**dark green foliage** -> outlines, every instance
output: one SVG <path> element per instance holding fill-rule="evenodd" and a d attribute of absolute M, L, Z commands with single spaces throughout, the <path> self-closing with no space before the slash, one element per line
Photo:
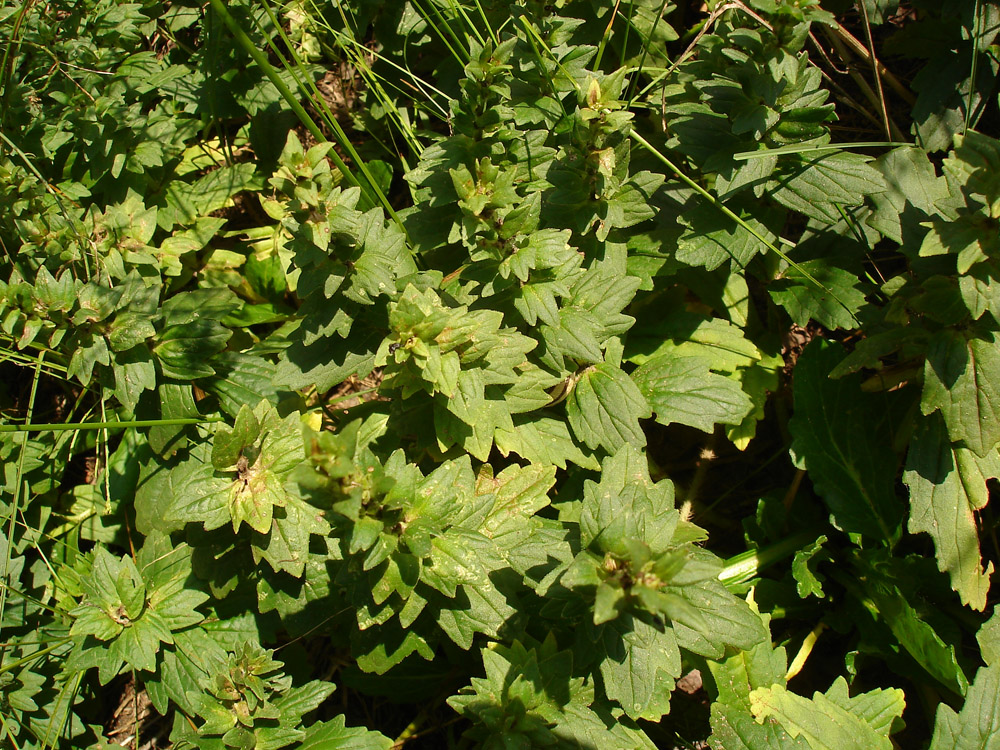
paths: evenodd
<path fill-rule="evenodd" d="M 281 4 L 85 0 L 0 8 L 0 451 L 5 489 L 0 503 L 0 747 L 102 748 L 129 735 L 180 748 L 675 748 L 706 739 L 713 748 L 887 748 L 928 743 L 935 750 L 993 747 L 999 718 L 995 600 L 996 514 L 989 501 L 1000 473 L 1000 164 L 995 87 L 1000 16 L 993 4 L 826 0 L 691 3 L 395 0 Z M 704 715 L 691 719 L 679 690 L 700 670 Z M 853 57 L 869 31 L 883 71 L 878 82 Z M 116 717 L 141 699 L 151 713 L 123 728 Z"/>

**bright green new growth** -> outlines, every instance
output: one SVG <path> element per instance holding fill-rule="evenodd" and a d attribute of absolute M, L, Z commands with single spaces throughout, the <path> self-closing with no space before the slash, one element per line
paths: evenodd
<path fill-rule="evenodd" d="M 282 662 L 274 660 L 271 653 L 250 642 L 239 646 L 218 669 L 207 684 L 197 712 L 204 720 L 197 734 L 211 742 L 213 737 L 221 735 L 221 741 L 227 747 L 241 748 L 250 747 L 268 750 L 276 750 L 306 738 L 306 733 L 297 727 L 303 715 L 313 710 L 334 691 L 334 685 L 316 680 L 298 687 L 292 687 L 290 678 L 281 672 Z"/>

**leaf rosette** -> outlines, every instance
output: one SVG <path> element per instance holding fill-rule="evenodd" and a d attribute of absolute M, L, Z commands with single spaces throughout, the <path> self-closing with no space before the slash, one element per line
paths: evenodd
<path fill-rule="evenodd" d="M 163 647 L 174 644 L 174 634 L 201 622 L 205 617 L 196 609 L 209 598 L 204 592 L 184 587 L 190 572 L 190 550 L 186 545 L 172 546 L 167 538 L 160 534 L 148 538 L 134 560 L 130 556 L 115 557 L 103 547 L 98 547 L 84 563 L 86 570 L 80 581 L 84 599 L 70 614 L 75 618 L 69 632 L 77 643 L 70 660 L 81 667 L 98 666 L 101 684 L 109 682 L 125 664 L 137 670 L 153 671 L 157 665 L 157 655 Z"/>
<path fill-rule="evenodd" d="M 703 530 L 682 518 L 674 506 L 673 484 L 667 480 L 652 482 L 644 454 L 628 445 L 603 462 L 600 482 L 586 482 L 579 523 L 579 550 L 561 578 L 562 585 L 579 595 L 590 605 L 591 620 L 583 629 L 590 653 L 596 651 L 605 692 L 609 698 L 618 701 L 629 717 L 657 719 L 669 710 L 669 693 L 681 670 L 681 649 L 712 658 L 721 658 L 727 647 L 748 648 L 762 638 L 762 626 L 747 604 L 727 591 L 717 579 L 722 567 L 720 559 L 696 545 L 707 537 Z"/>

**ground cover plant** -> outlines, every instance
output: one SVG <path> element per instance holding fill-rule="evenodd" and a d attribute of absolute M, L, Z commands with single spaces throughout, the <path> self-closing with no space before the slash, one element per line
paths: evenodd
<path fill-rule="evenodd" d="M 999 8 L 986 0 L 732 0 L 728 2 L 540 0 L 27 1 L 0 6 L 0 447 L 4 489 L 0 502 L 0 746 L 14 748 L 480 748 L 966 749 L 1000 747 L 1000 630 L 991 578 L 1000 555 L 992 496 L 1000 468 L 1000 149 L 997 100 Z"/>

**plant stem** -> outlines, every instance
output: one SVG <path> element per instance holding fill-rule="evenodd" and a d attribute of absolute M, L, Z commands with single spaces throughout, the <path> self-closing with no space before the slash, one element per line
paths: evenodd
<path fill-rule="evenodd" d="M 969 91 L 966 103 L 966 109 L 964 123 L 963 136 L 972 125 L 973 109 L 973 104 L 976 91 L 976 81 L 978 65 L 980 40 L 982 33 L 982 28 L 980 20 L 980 13 L 981 5 L 980 0 L 976 0 L 974 11 L 974 25 L 972 37 L 972 57 L 969 84 Z"/>
<path fill-rule="evenodd" d="M 676 175 L 679 179 L 713 204 L 718 209 L 757 239 L 784 261 L 794 268 L 806 279 L 839 303 L 848 313 L 855 322 L 859 323 L 856 316 L 839 296 L 821 283 L 804 268 L 789 257 L 747 222 L 726 206 L 702 186 L 682 172 L 677 166 L 638 133 L 631 131 L 629 136 L 641 145 Z"/>
<path fill-rule="evenodd" d="M 916 103 L 916 97 L 880 61 L 874 59 L 873 64 L 877 67 L 877 71 L 902 99 L 911 106 Z M 844 42 L 860 56 L 868 61 L 870 56 L 869 49 L 839 23 L 831 27 L 823 26 L 824 30 L 828 30 Z"/>
<path fill-rule="evenodd" d="M 792 504 L 807 473 L 802 469 L 798 469 L 783 499 L 783 505 L 786 511 L 790 510 Z"/>
<path fill-rule="evenodd" d="M 71 640 L 70 638 L 65 638 L 46 648 L 35 652 L 20 659 L 3 665 L 0 669 L 0 674 L 16 669 L 23 665 L 31 662 L 57 649 Z"/>
<path fill-rule="evenodd" d="M 873 141 L 869 142 L 860 142 L 814 145 L 795 145 L 777 148 L 752 151 L 739 152 L 733 155 L 734 160 L 747 160 L 787 154 L 793 154 L 828 151 L 834 151 L 861 148 L 898 147 L 905 146 L 914 147 L 912 143 L 905 141 Z"/>
<path fill-rule="evenodd" d="M 743 552 L 728 559 L 718 578 L 725 586 L 734 586 L 744 583 L 757 576 L 764 569 L 793 553 L 802 546 L 816 539 L 819 533 L 815 530 L 805 530 L 784 539 L 768 547 L 760 549 Z"/>
<path fill-rule="evenodd" d="M 429 706 L 421 710 L 400 734 L 395 739 L 392 746 L 392 750 L 397 750 L 403 746 L 408 741 L 413 738 L 427 719 L 429 714 Z"/>
<path fill-rule="evenodd" d="M 349 156 L 365 178 L 365 185 L 359 182 L 352 176 L 355 184 L 359 185 L 372 203 L 381 205 L 397 225 L 406 233 L 405 227 L 345 132 L 313 82 L 306 72 L 303 64 L 296 53 L 294 46 L 285 33 L 266 0 L 262 3 L 272 23 L 288 49 L 294 65 L 289 65 L 275 44 L 267 37 L 269 46 L 282 63 L 283 67 L 295 77 L 297 84 L 307 98 L 311 97 L 315 109 L 324 115 L 323 120 L 334 133 L 338 143 Z M 343 174 L 348 174 L 347 166 L 333 150 L 327 154 L 337 165 Z M 268 76 L 276 85 L 280 78 L 274 68 L 264 68 Z M 289 95 L 285 98 L 290 103 L 295 99 L 286 86 Z M 323 142 L 328 140 L 321 132 L 317 139 Z M 265 56 L 263 65 L 270 65 Z M 296 73 L 296 69 L 303 74 L 301 78 Z"/>
<path fill-rule="evenodd" d="M 231 15 L 222 0 L 210 0 L 211 6 L 231 31 L 240 47 L 248 53 L 261 70 L 273 83 L 287 103 L 303 124 L 320 143 L 327 140 L 318 125 L 306 111 L 271 65 L 266 56 L 247 35 L 239 24 Z M 346 165 L 343 170 L 345 179 L 355 185 L 360 186 L 356 178 L 346 170 Z"/>
<path fill-rule="evenodd" d="M 3 559 L 3 568 L 0 574 L 0 581 L 6 583 L 9 574 L 13 548 L 15 543 L 14 532 L 16 517 L 20 508 L 21 492 L 27 493 L 28 483 L 23 481 L 25 459 L 27 454 L 28 436 L 24 435 L 22 439 L 18 456 L 10 512 L 5 549 Z M 29 418 L 33 413 L 37 391 L 45 355 L 43 351 L 38 357 L 28 401 L 27 412 Z M 0 587 L 0 622 L 3 621 L 7 600 L 7 586 Z M 0 649 L 0 664 L 2 664 L 6 649 Z"/>
<path fill-rule="evenodd" d="M 716 436 L 714 432 L 701 450 L 699 457 L 696 463 L 696 467 L 694 476 L 684 496 L 685 504 L 693 506 L 707 476 L 708 471 L 713 461 L 716 457 L 715 449 L 716 443 Z"/>
<path fill-rule="evenodd" d="M 798 674 L 803 668 L 821 633 L 828 627 L 824 622 L 820 622 L 805 638 L 799 650 L 788 668 L 786 675 L 786 682 Z"/>
<path fill-rule="evenodd" d="M 876 85 L 882 116 L 887 137 L 891 139 L 893 132 L 889 115 L 888 108 L 882 84 L 882 77 L 880 73 L 880 65 L 875 53 L 875 50 L 867 8 L 862 1 L 859 5 L 863 18 L 870 51 L 870 60 Z"/>
<path fill-rule="evenodd" d="M 212 423 L 225 421 L 219 418 L 177 418 L 175 419 L 142 420 L 72 423 L 39 423 L 19 425 L 0 425 L 0 433 L 16 433 L 50 431 L 60 431 L 136 427 L 175 426 Z"/>
<path fill-rule="evenodd" d="M 873 106 L 881 108 L 882 104 L 877 93 L 860 74 L 850 64 L 851 57 L 841 37 L 836 34 L 827 27 L 823 27 L 830 41 L 840 56 L 848 66 L 848 73 L 868 100 Z M 890 139 L 905 140 L 905 135 L 888 116 L 886 111 L 884 124 L 887 130 L 887 135 Z M 877 123 L 879 120 L 874 118 Z"/>

